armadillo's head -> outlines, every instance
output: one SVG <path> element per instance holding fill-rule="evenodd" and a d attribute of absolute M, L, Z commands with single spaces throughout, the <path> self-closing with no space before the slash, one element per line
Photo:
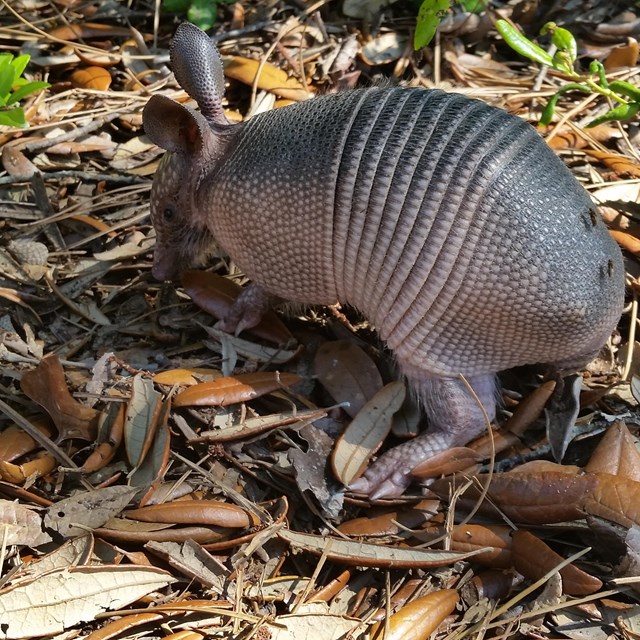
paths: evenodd
<path fill-rule="evenodd" d="M 156 172 L 151 192 L 150 210 L 152 223 L 156 233 L 156 242 L 152 273 L 157 280 L 177 279 L 181 272 L 202 263 L 215 247 L 215 243 L 202 218 L 194 209 L 194 168 L 189 158 L 180 153 L 167 152 L 162 159 Z"/>
<path fill-rule="evenodd" d="M 210 214 L 207 201 L 198 203 L 202 198 L 197 197 L 202 186 L 207 186 L 207 178 L 215 168 L 222 144 L 206 119 L 199 113 L 164 96 L 156 95 L 149 100 L 143 112 L 143 120 L 146 133 L 157 144 L 168 151 L 161 161 L 155 175 L 151 193 L 151 219 L 156 232 L 156 245 L 154 254 L 153 275 L 160 280 L 175 279 L 181 272 L 202 262 L 215 247 L 214 240 L 209 230 Z"/>

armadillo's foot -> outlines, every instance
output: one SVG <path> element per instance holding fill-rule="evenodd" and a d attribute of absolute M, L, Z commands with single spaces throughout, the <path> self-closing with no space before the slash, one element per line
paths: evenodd
<path fill-rule="evenodd" d="M 229 333 L 233 333 L 237 336 L 243 331 L 256 326 L 262 319 L 277 299 L 267 292 L 257 284 L 251 283 L 245 288 L 235 300 L 226 316 L 215 324 L 216 328 Z"/>
<path fill-rule="evenodd" d="M 355 491 L 367 493 L 372 499 L 400 496 L 412 481 L 411 470 L 425 460 L 454 446 L 463 446 L 481 434 L 486 426 L 485 415 L 465 384 L 461 379 L 439 378 L 427 378 L 422 376 L 408 375 L 413 386 L 418 392 L 427 412 L 430 426 L 427 432 L 388 451 L 366 470 L 363 476 L 354 481 L 349 488 Z M 467 378 L 482 405 L 490 421 L 495 418 L 496 404 L 496 386 L 494 374 Z"/>

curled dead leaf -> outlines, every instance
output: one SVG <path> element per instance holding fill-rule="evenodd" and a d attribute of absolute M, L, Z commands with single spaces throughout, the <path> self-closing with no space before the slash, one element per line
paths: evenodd
<path fill-rule="evenodd" d="M 512 556 L 514 566 L 520 573 L 532 581 L 538 580 L 562 562 L 563 558 L 549 547 L 546 543 L 536 536 L 526 530 L 520 530 L 513 533 Z M 602 586 L 602 582 L 597 578 L 586 573 L 574 565 L 570 564 L 558 571 L 562 578 L 563 592 L 569 595 L 580 596 L 597 592 Z"/>
<path fill-rule="evenodd" d="M 624 421 L 618 420 L 607 429 L 591 457 L 585 469 L 588 472 L 599 473 L 606 473 L 638 482 L 640 478 L 640 453 L 636 447 L 634 439 Z"/>
<path fill-rule="evenodd" d="M 383 386 L 382 376 L 371 357 L 361 348 L 352 341 L 348 340 L 327 341 L 319 347 L 314 358 L 313 366 L 316 377 L 337 403 L 349 403 L 344 408 L 347 414 L 353 418 L 362 408 Z"/>
<path fill-rule="evenodd" d="M 416 478 L 422 478 L 435 477 L 443 475 L 448 475 L 457 471 L 468 470 L 470 466 L 481 462 L 482 458 L 477 451 L 467 447 L 454 447 L 429 458 L 410 471 L 411 475 Z"/>
<path fill-rule="evenodd" d="M 247 85 L 252 85 L 260 68 L 260 74 L 257 84 L 258 89 L 269 91 L 281 97 L 297 101 L 305 100 L 311 97 L 310 92 L 295 78 L 291 77 L 283 70 L 267 62 L 260 67 L 260 61 L 236 56 L 232 56 L 224 59 L 225 75 L 230 78 L 240 81 Z"/>
<path fill-rule="evenodd" d="M 197 306 L 217 319 L 224 319 L 229 312 L 234 301 L 242 291 L 242 287 L 230 279 L 209 272 L 198 270 L 189 270 L 182 274 L 181 281 L 185 291 Z M 273 310 L 269 310 L 257 325 L 247 330 L 251 334 L 277 345 L 286 345 L 294 340 L 292 335 L 288 329 Z"/>
<path fill-rule="evenodd" d="M 90 441 L 95 440 L 99 412 L 92 408 L 81 404 L 74 399 L 69 391 L 66 383 L 63 369 L 58 358 L 55 354 L 49 354 L 42 359 L 37 367 L 23 373 L 21 380 L 21 389 L 30 398 L 43 407 L 51 417 L 59 432 L 58 442 L 73 438 L 77 438 Z"/>
<path fill-rule="evenodd" d="M 194 368 L 188 369 L 180 368 L 159 372 L 153 376 L 154 383 L 173 386 L 173 385 L 186 386 L 191 386 L 199 383 L 212 381 L 223 377 L 222 371 L 216 369 Z"/>
<path fill-rule="evenodd" d="M 571 473 L 551 472 L 521 473 L 509 473 L 492 475 L 488 490 L 489 498 L 512 520 L 519 523 L 544 524 L 583 519 L 585 515 L 585 496 L 592 494 L 598 484 L 594 474 L 575 475 Z M 448 496 L 455 479 L 447 478 L 433 482 L 429 488 L 444 499 Z M 466 505 L 472 509 L 479 497 L 479 489 L 475 487 L 470 487 L 459 502 L 459 506 Z M 475 476 L 483 487 L 490 479 L 485 473 Z M 493 513 L 492 507 L 486 503 L 486 508 Z"/>
<path fill-rule="evenodd" d="M 211 382 L 197 384 L 176 395 L 173 400 L 173 407 L 194 406 L 226 406 L 251 400 L 284 387 L 288 387 L 297 383 L 300 379 L 298 375 L 292 373 L 264 372 L 241 374 L 231 377 L 220 378 Z"/>
<path fill-rule="evenodd" d="M 138 509 L 126 511 L 124 515 L 128 518 L 144 522 L 151 522 L 175 524 L 202 525 L 208 525 L 233 528 L 246 528 L 260 524 L 259 519 L 253 514 L 235 505 L 215 500 L 186 500 L 146 506 Z"/>
<path fill-rule="evenodd" d="M 103 67 L 96 66 L 92 66 L 84 69 L 79 69 L 73 72 L 71 76 L 71 81 L 74 87 L 104 91 L 108 90 L 112 81 L 112 77 L 108 70 Z"/>
<path fill-rule="evenodd" d="M 348 565 L 358 565 L 370 567 L 399 568 L 409 568 L 446 566 L 455 562 L 475 556 L 477 552 L 466 553 L 440 550 L 391 546 L 363 542 L 334 537 L 309 534 L 283 529 L 278 532 L 278 536 L 293 547 L 320 556 L 325 556 L 329 560 Z"/>
<path fill-rule="evenodd" d="M 458 602 L 459 598 L 457 591 L 450 589 L 442 589 L 412 601 L 390 617 L 385 634 L 385 625 L 383 621 L 375 624 L 370 635 L 373 640 L 426 640 L 454 610 Z"/>
<path fill-rule="evenodd" d="M 594 485 L 591 491 L 586 494 L 583 503 L 586 512 L 591 515 L 601 517 L 625 527 L 630 527 L 634 525 L 640 525 L 640 483 L 629 479 L 605 473 L 585 474 L 593 479 Z"/>
<path fill-rule="evenodd" d="M 333 450 L 331 460 L 333 471 L 337 479 L 347 486 L 363 472 L 370 458 L 381 445 L 391 428 L 391 420 L 394 413 L 400 409 L 406 394 L 406 388 L 403 382 L 396 381 L 386 385 L 367 402 L 338 439 Z"/>

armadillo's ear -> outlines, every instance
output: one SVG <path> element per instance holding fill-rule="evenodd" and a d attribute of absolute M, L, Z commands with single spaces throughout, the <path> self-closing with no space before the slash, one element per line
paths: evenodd
<path fill-rule="evenodd" d="M 207 139 L 211 134 L 209 124 L 202 115 L 190 108 L 162 95 L 153 95 L 143 109 L 143 124 L 146 133 L 153 142 L 168 151 L 189 154 L 196 154 L 201 151 Z"/>
<path fill-rule="evenodd" d="M 193 24 L 185 22 L 178 26 L 170 47 L 171 64 L 176 78 L 181 87 L 196 101 L 202 113 L 209 121 L 227 123 L 221 101 L 225 89 L 224 70 L 222 60 L 217 49 L 207 34 Z"/>

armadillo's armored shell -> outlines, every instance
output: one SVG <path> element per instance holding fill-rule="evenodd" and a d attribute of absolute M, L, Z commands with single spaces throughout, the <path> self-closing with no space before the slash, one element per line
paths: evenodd
<path fill-rule="evenodd" d="M 579 365 L 602 345 L 620 315 L 623 295 L 622 255 L 594 210 L 584 189 L 530 126 L 505 112 L 456 94 L 395 88 L 359 90 L 321 98 L 257 116 L 238 128 L 236 142 L 198 199 L 210 208 L 212 233 L 255 282 L 284 299 L 313 303 L 350 302 L 375 324 L 407 374 L 419 370 L 442 376 L 477 375 L 527 363 L 550 362 Z"/>

